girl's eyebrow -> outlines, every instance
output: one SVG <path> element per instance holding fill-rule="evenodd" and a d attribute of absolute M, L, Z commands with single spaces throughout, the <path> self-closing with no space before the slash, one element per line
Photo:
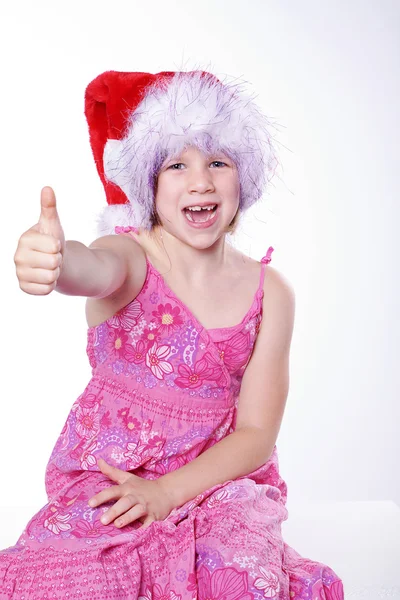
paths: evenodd
<path fill-rule="evenodd" d="M 227 155 L 222 152 L 223 153 L 215 153 L 207 157 L 205 157 L 205 161 L 209 161 L 222 160 L 231 161 L 231 159 Z M 181 158 L 183 157 L 178 157 L 165 160 L 161 167 L 165 166 L 170 163 L 170 164 L 174 164 L 182 162 L 182 163 L 187 162 L 187 159 Z"/>

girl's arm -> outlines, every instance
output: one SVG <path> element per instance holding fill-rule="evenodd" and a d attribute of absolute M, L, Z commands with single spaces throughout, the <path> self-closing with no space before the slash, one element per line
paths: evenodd
<path fill-rule="evenodd" d="M 235 431 L 218 442 L 184 466 L 157 479 L 173 500 L 175 507 L 180 506 L 213 486 L 248 474 L 257 469 L 269 459 L 276 442 L 284 412 L 289 388 L 289 355 L 294 324 L 295 306 L 295 297 L 293 289 L 289 282 L 272 267 L 268 267 L 267 276 L 264 283 L 263 316 L 252 356 L 243 376 L 240 393 Z"/>
<path fill-rule="evenodd" d="M 54 290 L 67 295 L 78 295 L 96 298 L 114 298 L 122 287 L 126 293 L 137 288 L 136 282 L 141 280 L 146 269 L 146 263 L 144 252 L 139 243 L 131 237 L 114 235 L 104 236 L 96 240 L 88 247 L 79 241 L 71 240 L 66 241 L 65 236 L 57 208 L 57 203 L 54 191 L 49 185 L 41 189 L 40 206 L 41 210 L 38 222 L 31 227 L 20 236 L 14 258 L 16 273 L 20 287 L 24 292 L 35 295 L 47 295 Z"/>
<path fill-rule="evenodd" d="M 61 273 L 58 279 L 55 289 L 62 294 L 83 296 L 95 298 L 101 298 L 110 297 L 117 293 L 125 283 L 129 274 L 136 273 L 141 275 L 145 261 L 142 248 L 134 239 L 125 236 L 109 235 L 97 239 L 88 247 L 79 241 L 67 240 L 63 260 Z"/>

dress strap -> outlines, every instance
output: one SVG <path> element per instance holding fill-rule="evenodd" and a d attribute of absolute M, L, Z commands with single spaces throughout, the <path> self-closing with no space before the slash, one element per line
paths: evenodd
<path fill-rule="evenodd" d="M 271 246 L 270 246 L 266 254 L 261 260 L 262 264 L 263 263 L 269 264 L 271 261 L 271 255 L 274 250 L 275 249 Z"/>
<path fill-rule="evenodd" d="M 274 248 L 270 246 L 266 254 L 261 260 L 261 265 L 262 263 L 260 274 L 259 284 L 258 291 L 259 295 L 263 290 L 263 286 L 265 277 L 266 267 L 271 261 L 271 255 L 274 250 Z"/>
<path fill-rule="evenodd" d="M 115 232 L 116 234 L 123 233 L 127 233 L 131 231 L 133 231 L 136 233 L 138 232 L 138 228 L 133 226 L 115 226 Z"/>

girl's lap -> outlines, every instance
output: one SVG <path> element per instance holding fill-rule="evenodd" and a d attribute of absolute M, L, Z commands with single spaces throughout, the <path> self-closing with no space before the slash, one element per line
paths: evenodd
<path fill-rule="evenodd" d="M 105 526 L 100 523 L 100 516 L 112 503 L 93 509 L 88 506 L 87 501 L 105 486 L 112 484 L 97 474 L 61 493 L 35 515 L 28 524 L 19 544 L 0 553 L 0 583 L 6 585 L 17 581 L 27 588 L 32 584 L 32 569 L 35 564 L 37 581 L 54 582 L 58 571 L 60 581 L 68 581 L 72 578 L 81 584 L 84 579 L 101 596 L 101 590 L 110 583 L 110 573 L 114 574 L 113 586 L 120 587 L 128 582 L 121 578 L 124 572 L 129 580 L 128 590 L 140 586 L 142 593 L 170 572 L 174 573 L 175 593 L 183 593 L 198 578 L 199 598 L 208 597 L 210 591 L 221 583 L 235 590 L 240 589 L 243 597 L 251 593 L 257 598 L 266 586 L 280 598 L 287 598 L 289 587 L 297 590 L 299 598 L 306 597 L 311 588 L 330 584 L 336 578 L 329 567 L 303 558 L 283 543 L 280 526 L 287 513 L 286 508 L 277 499 L 276 488 L 258 484 L 246 478 L 225 483 L 189 507 L 185 516 L 179 512 L 161 522 L 155 521 L 147 529 L 132 535 L 133 531 L 142 524 L 138 521 L 119 530 L 112 524 Z M 189 580 L 178 582 L 185 572 Z"/>
<path fill-rule="evenodd" d="M 256 484 L 251 480 L 245 478 L 216 486 L 198 498 L 174 510 L 164 521 L 174 534 L 179 534 L 175 529 L 180 529 L 186 520 L 195 521 L 194 534 L 202 544 L 206 536 L 211 536 L 228 547 L 233 539 L 243 538 L 251 541 L 251 532 L 257 529 L 259 539 L 281 550 L 283 544 L 280 533 L 280 525 L 285 516 L 286 508 L 268 496 L 268 486 Z M 142 527 L 142 522 L 137 520 L 121 528 L 116 527 L 113 522 L 105 525 L 100 520 L 102 514 L 115 504 L 116 500 L 110 501 L 93 508 L 88 505 L 88 501 L 102 490 L 113 485 L 112 481 L 97 471 L 88 471 L 86 477 L 70 483 L 58 493 L 29 520 L 16 545 L 40 549 L 50 545 L 55 547 L 76 549 L 97 546 L 116 536 L 128 533 L 131 540 L 132 533 Z"/>
<path fill-rule="evenodd" d="M 37 542 L 41 545 L 56 544 L 70 546 L 67 540 L 76 542 L 79 547 L 79 541 L 86 545 L 90 545 L 90 541 L 97 541 L 118 535 L 122 532 L 130 533 L 138 528 L 143 524 L 138 520 L 122 528 L 116 527 L 113 522 L 105 525 L 100 521 L 101 516 L 117 501 L 110 501 L 93 508 L 88 505 L 88 501 L 102 490 L 115 484 L 101 473 L 93 471 L 87 471 L 87 476 L 69 484 L 58 493 L 30 519 L 17 542 L 19 544 L 36 546 Z"/>

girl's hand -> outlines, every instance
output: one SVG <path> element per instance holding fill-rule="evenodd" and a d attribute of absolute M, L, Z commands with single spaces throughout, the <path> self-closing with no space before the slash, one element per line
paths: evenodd
<path fill-rule="evenodd" d="M 101 516 L 101 523 L 108 524 L 113 521 L 116 527 L 122 527 L 140 518 L 143 524 L 139 529 L 145 528 L 156 520 L 164 520 L 174 507 L 168 492 L 159 480 L 147 480 L 107 464 L 103 459 L 99 459 L 97 463 L 101 471 L 111 479 L 119 484 L 103 490 L 91 498 L 88 503 L 92 508 L 108 501 L 118 499 L 116 503 L 106 512 Z"/>
<path fill-rule="evenodd" d="M 57 281 L 61 273 L 66 244 L 64 233 L 57 210 L 55 194 L 51 187 L 45 186 L 41 192 L 41 211 L 38 223 L 33 226 L 21 235 L 14 257 L 16 272 L 20 287 L 25 293 L 36 295 L 47 295 L 56 288 Z"/>

